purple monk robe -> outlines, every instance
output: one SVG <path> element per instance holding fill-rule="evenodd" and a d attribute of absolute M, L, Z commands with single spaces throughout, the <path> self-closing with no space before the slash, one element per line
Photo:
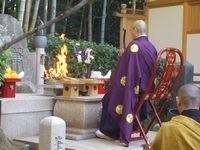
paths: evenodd
<path fill-rule="evenodd" d="M 134 119 L 132 114 L 135 106 L 138 100 L 140 95 L 144 92 L 150 78 L 151 73 L 157 54 L 155 47 L 149 42 L 147 36 L 141 36 L 131 42 L 126 49 L 120 59 L 118 63 L 116 71 L 113 75 L 111 81 L 111 88 L 108 94 L 109 99 L 108 106 L 108 112 L 116 122 L 118 122 L 120 129 L 120 138 L 121 142 L 128 144 L 130 140 L 133 129 L 133 125 Z"/>

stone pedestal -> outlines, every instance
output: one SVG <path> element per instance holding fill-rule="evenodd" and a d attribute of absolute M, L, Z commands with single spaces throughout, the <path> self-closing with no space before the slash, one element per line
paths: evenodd
<path fill-rule="evenodd" d="M 99 128 L 99 124 L 101 115 L 101 110 L 102 106 L 101 101 L 103 95 L 99 95 L 95 96 L 69 97 L 59 96 L 55 97 L 56 101 L 56 103 L 54 109 L 54 116 L 57 116 L 63 119 L 66 123 L 66 137 L 67 139 L 78 140 L 91 138 L 95 137 L 95 131 Z"/>

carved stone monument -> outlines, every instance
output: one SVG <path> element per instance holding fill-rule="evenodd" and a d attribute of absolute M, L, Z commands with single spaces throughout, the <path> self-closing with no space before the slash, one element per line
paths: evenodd
<path fill-rule="evenodd" d="M 23 91 L 18 90 L 18 92 L 26 92 L 24 93 L 30 92 L 33 90 L 34 90 L 32 83 L 34 83 L 34 71 L 35 69 L 33 65 L 35 60 L 30 57 L 30 53 L 27 47 L 27 43 L 26 38 L 18 42 L 11 46 L 8 50 L 11 51 L 12 55 L 13 58 L 11 59 L 13 60 L 12 65 L 12 69 L 16 70 L 19 74 L 22 71 L 26 72 L 25 73 L 24 77 L 21 80 L 20 85 L 25 84 L 26 84 L 30 87 L 28 91 L 27 88 L 22 88 Z M 0 26 L 0 46 L 13 40 L 14 38 L 15 40 L 18 36 L 23 34 L 23 31 L 19 21 L 15 18 L 9 15 L 4 14 L 0 14 L 0 21 L 1 19 Z M 20 88 L 19 85 L 18 88 Z"/>

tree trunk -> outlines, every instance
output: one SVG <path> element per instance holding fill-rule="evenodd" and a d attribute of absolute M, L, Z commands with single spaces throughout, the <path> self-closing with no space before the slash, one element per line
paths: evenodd
<path fill-rule="evenodd" d="M 92 41 L 92 9 L 93 5 L 91 3 L 89 6 L 88 20 L 88 41 Z"/>
<path fill-rule="evenodd" d="M 85 11 L 85 6 L 83 10 L 84 11 L 82 11 L 80 24 L 79 33 L 78 39 L 81 39 L 82 34 L 83 24 L 85 17 L 84 19 Z"/>
<path fill-rule="evenodd" d="M 44 0 L 44 9 L 43 22 L 46 23 L 47 22 L 48 10 L 48 0 Z M 46 35 L 46 31 L 47 32 L 45 28 L 44 30 L 44 35 Z"/>
<path fill-rule="evenodd" d="M 2 5 L 2 12 L 0 13 L 4 14 L 5 8 L 5 0 L 3 0 Z"/>
<path fill-rule="evenodd" d="M 35 5 L 33 15 L 31 21 L 32 19 L 31 25 L 29 30 L 31 31 L 32 30 L 35 28 L 36 21 L 38 16 L 38 12 L 40 1 L 41 0 L 35 0 Z"/>
<path fill-rule="evenodd" d="M 18 19 L 21 25 L 21 28 L 23 26 L 24 14 L 25 10 L 25 6 L 26 0 L 20 0 L 20 7 L 18 15 Z"/>
<path fill-rule="evenodd" d="M 30 13 L 31 8 L 32 0 L 26 0 L 26 5 L 25 12 L 24 25 L 24 32 L 28 32 L 29 25 Z"/>
<path fill-rule="evenodd" d="M 51 10 L 51 19 L 54 19 L 56 16 L 56 10 L 57 0 L 52 0 L 52 4 L 51 7 L 52 5 Z M 53 23 L 50 28 L 50 32 L 51 34 L 55 34 L 55 23 Z"/>
<path fill-rule="evenodd" d="M 31 35 L 37 31 L 40 30 L 45 29 L 45 28 L 50 26 L 54 23 L 58 23 L 57 22 L 62 20 L 68 17 L 72 14 L 76 12 L 88 3 L 89 3 L 90 0 L 81 0 L 78 4 L 71 8 L 69 8 L 63 13 L 59 15 L 53 19 L 49 21 L 45 24 L 41 26 L 34 28 L 30 31 L 19 36 L 15 39 L 11 40 L 10 42 L 6 43 L 0 47 L 0 52 L 1 52 L 7 49 L 14 44 L 27 37 Z"/>
<path fill-rule="evenodd" d="M 100 43 L 104 43 L 105 30 L 105 26 L 106 14 L 107 0 L 104 0 L 103 5 L 102 19 L 101 24 L 101 39 Z"/>

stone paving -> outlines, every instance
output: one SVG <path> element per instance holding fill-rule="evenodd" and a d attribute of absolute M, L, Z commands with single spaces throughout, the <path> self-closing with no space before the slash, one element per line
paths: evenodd
<path fill-rule="evenodd" d="M 119 142 L 117 141 L 110 141 L 102 139 L 96 138 L 91 139 L 78 141 L 66 140 L 66 148 L 77 150 L 143 150 L 142 144 L 144 144 L 144 141 L 134 141 L 130 143 L 129 147 L 125 147 L 121 146 Z"/>
<path fill-rule="evenodd" d="M 78 140 L 71 140 L 67 139 L 65 140 L 66 150 L 143 150 L 143 146 L 141 145 L 145 144 L 144 140 L 134 141 L 130 142 L 129 147 L 125 147 L 121 146 L 119 142 L 117 141 L 110 141 L 102 139 L 96 138 L 90 138 L 92 139 Z M 29 143 L 32 147 L 32 149 L 30 150 L 38 150 L 38 141 L 39 141 L 37 136 L 33 137 L 30 137 L 17 139 L 17 140 Z M 148 133 L 148 137 L 150 141 L 152 141 L 156 133 L 151 131 Z"/>

